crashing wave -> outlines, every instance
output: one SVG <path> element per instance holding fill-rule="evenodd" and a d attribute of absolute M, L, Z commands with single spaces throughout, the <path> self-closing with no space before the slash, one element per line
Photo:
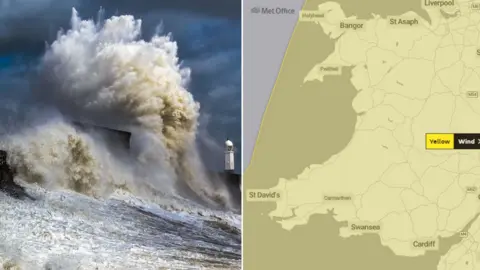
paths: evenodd
<path fill-rule="evenodd" d="M 92 196 L 103 196 L 121 188 L 140 196 L 153 197 L 168 194 L 190 194 L 212 204 L 229 205 L 228 193 L 222 185 L 208 178 L 198 154 L 195 142 L 197 131 L 200 106 L 186 89 L 190 76 L 190 69 L 181 67 L 177 54 L 177 45 L 169 35 L 154 35 L 149 41 L 141 40 L 141 20 L 135 20 L 133 16 L 114 16 L 104 21 L 96 23 L 92 20 L 82 20 L 73 8 L 70 30 L 59 32 L 56 40 L 49 46 L 41 61 L 33 93 L 36 101 L 59 111 L 59 116 L 39 125 L 29 126 L 18 132 L 1 138 L 2 147 L 9 151 L 9 163 L 16 168 L 23 181 L 39 183 L 45 186 L 67 188 Z M 72 126 L 67 119 L 75 119 L 132 130 L 137 138 L 133 156 L 120 153 L 111 153 L 106 148 L 105 143 L 98 135 L 79 131 Z"/>

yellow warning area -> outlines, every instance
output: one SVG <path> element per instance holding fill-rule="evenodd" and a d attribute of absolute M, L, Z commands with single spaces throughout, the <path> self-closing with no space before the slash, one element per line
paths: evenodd
<path fill-rule="evenodd" d="M 428 134 L 428 132 L 425 137 L 426 141 L 426 149 L 454 149 L 454 134 L 436 133 L 432 133 Z"/>

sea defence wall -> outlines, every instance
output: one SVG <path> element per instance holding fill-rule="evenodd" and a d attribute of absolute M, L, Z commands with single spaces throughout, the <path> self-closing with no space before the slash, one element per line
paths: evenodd
<path fill-rule="evenodd" d="M 88 132 L 89 130 L 93 130 L 101 133 L 111 144 L 118 143 L 127 150 L 131 148 L 130 147 L 131 132 L 115 129 L 108 127 L 95 125 L 86 123 L 78 122 L 73 122 L 73 125 L 77 128 L 82 131 Z"/>

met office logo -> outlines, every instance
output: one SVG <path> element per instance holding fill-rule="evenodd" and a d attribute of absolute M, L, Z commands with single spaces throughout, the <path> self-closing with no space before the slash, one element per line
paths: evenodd
<path fill-rule="evenodd" d="M 293 14 L 295 13 L 294 9 L 285 8 L 279 7 L 270 8 L 266 7 L 258 7 L 258 6 L 250 9 L 251 13 L 256 14 L 273 14 L 271 15 L 278 14 L 282 14 L 280 15 L 287 14 Z"/>

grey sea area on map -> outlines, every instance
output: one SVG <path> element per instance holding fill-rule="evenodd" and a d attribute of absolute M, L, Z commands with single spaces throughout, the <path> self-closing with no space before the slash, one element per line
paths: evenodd
<path fill-rule="evenodd" d="M 253 14 L 250 9 L 269 5 L 266 0 L 258 1 L 244 0 L 244 86 L 243 91 L 244 113 L 244 170 L 248 167 L 263 116 L 273 88 L 277 75 L 287 81 L 289 88 L 280 90 L 306 95 L 310 98 L 323 97 L 315 100 L 315 108 L 310 109 L 313 116 L 299 115 L 313 121 L 312 125 L 322 125 L 328 134 L 342 134 L 334 144 L 322 137 L 318 140 L 315 149 L 292 149 L 285 140 L 285 159 L 291 160 L 292 168 L 279 168 L 271 173 L 264 179 L 245 179 L 244 188 L 267 188 L 275 186 L 278 182 L 279 177 L 289 178 L 294 177 L 311 164 L 321 164 L 346 147 L 353 135 L 356 118 L 355 111 L 351 110 L 338 114 L 338 108 L 350 107 L 356 91 L 349 81 L 350 69 L 344 69 L 342 76 L 326 78 L 324 82 L 302 83 L 307 71 L 325 59 L 333 50 L 335 41 L 326 36 L 319 25 L 308 23 L 297 24 L 298 13 L 304 3 L 295 2 L 296 8 L 296 16 L 278 15 L 266 15 L 257 10 Z M 426 251 L 424 255 L 414 257 L 398 256 L 391 249 L 382 245 L 379 234 L 368 234 L 346 238 L 339 237 L 339 229 L 346 226 L 346 223 L 336 221 L 334 208 L 327 214 L 313 214 L 307 224 L 296 226 L 288 232 L 275 222 L 296 217 L 295 212 L 291 217 L 271 219 L 268 215 L 275 207 L 275 203 L 256 203 L 248 202 L 244 207 L 244 269 L 294 269 L 301 265 L 303 269 L 436 269 L 442 257 L 463 240 L 460 231 L 451 236 L 437 238 L 438 249 Z M 393 1 L 375 0 L 340 0 L 335 2 L 339 3 L 346 15 L 368 20 L 374 13 L 383 17 L 400 15 L 409 11 L 415 12 L 430 23 L 430 18 L 421 5 L 421 0 Z M 289 50 L 284 61 L 290 65 L 300 62 L 309 66 L 287 67 L 280 68 L 287 45 Z M 327 1 L 308 0 L 304 9 L 313 10 L 319 5 Z M 325 113 L 325 108 L 331 108 L 329 115 L 336 115 L 336 118 L 323 122 L 327 118 L 318 114 Z M 305 102 L 307 106 L 312 104 L 307 97 L 299 96 L 299 100 L 291 102 Z M 462 230 L 467 231 L 478 218 L 478 213 Z M 310 138 L 309 127 L 305 127 L 301 133 Z M 300 155 L 305 150 L 314 151 L 315 155 Z M 273 7 L 291 4 L 276 1 Z M 288 94 L 281 93 L 273 93 L 277 99 Z M 299 36 L 304 37 L 312 37 L 305 40 L 297 40 Z M 268 166 L 275 168 L 273 160 Z M 263 136 L 258 140 L 269 140 Z M 340 95 L 335 91 L 345 91 Z M 298 115 L 293 110 L 291 114 Z M 472 262 L 466 261 L 466 265 Z"/>
<path fill-rule="evenodd" d="M 244 107 L 243 114 L 243 121 L 244 125 L 243 130 L 244 143 L 243 148 L 243 162 L 244 168 L 248 167 L 259 129 L 260 123 L 283 58 L 286 49 L 296 23 L 298 19 L 299 12 L 304 1 L 300 0 L 245 0 L 243 10 L 243 27 L 244 31 L 243 46 L 243 57 L 244 65 L 243 74 L 244 82 L 243 100 L 248 107 Z M 287 13 L 293 9 L 293 14 Z M 273 11 L 270 15 L 269 11 Z"/>

